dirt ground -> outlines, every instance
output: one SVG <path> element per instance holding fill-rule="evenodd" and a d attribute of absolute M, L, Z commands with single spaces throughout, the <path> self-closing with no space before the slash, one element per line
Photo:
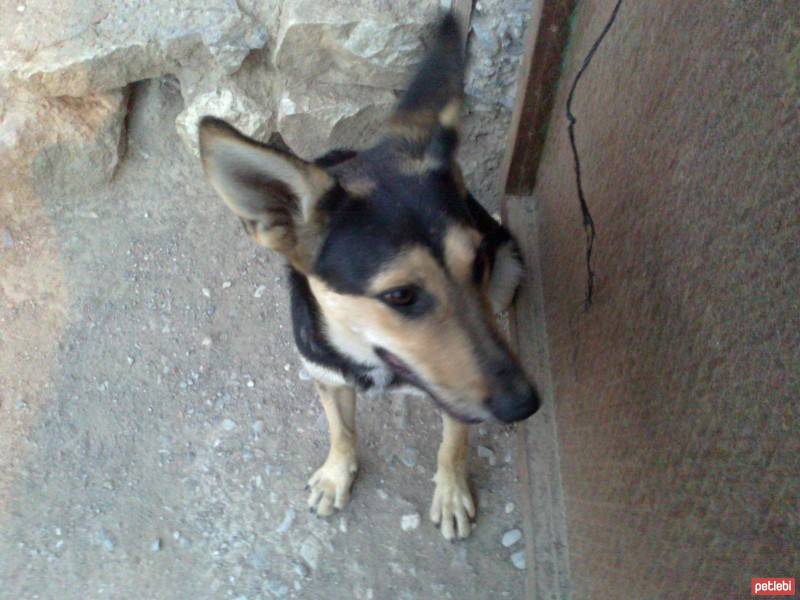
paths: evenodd
<path fill-rule="evenodd" d="M 303 486 L 327 451 L 326 424 L 310 383 L 303 378 L 291 339 L 283 260 L 249 243 L 237 222 L 204 184 L 198 162 L 187 157 L 175 133 L 174 120 L 181 107 L 180 95 L 161 81 L 140 84 L 133 95 L 126 155 L 112 185 L 81 197 L 65 197 L 56 190 L 43 191 L 0 209 L 0 598 L 296 598 L 355 599 L 522 598 L 525 574 L 510 558 L 524 549 L 522 540 L 507 548 L 500 542 L 505 532 L 522 527 L 513 464 L 514 438 L 510 429 L 488 424 L 473 431 L 472 479 L 479 504 L 479 523 L 468 541 L 449 545 L 427 519 L 440 423 L 432 403 L 412 398 L 362 398 L 359 413 L 361 468 L 349 508 L 327 521 L 308 513 Z M 422 517 L 416 530 L 400 527 L 404 514 Z"/>

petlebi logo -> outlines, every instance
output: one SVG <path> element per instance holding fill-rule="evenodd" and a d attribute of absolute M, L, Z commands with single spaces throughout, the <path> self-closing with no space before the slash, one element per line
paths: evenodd
<path fill-rule="evenodd" d="M 755 596 L 793 596 L 796 590 L 795 583 L 795 578 L 776 578 L 751 578 L 751 594 Z"/>

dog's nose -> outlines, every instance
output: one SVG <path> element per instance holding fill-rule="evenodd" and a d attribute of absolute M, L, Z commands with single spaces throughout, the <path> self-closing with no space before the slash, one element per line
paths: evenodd
<path fill-rule="evenodd" d="M 540 408 L 541 402 L 538 394 L 535 388 L 529 384 L 525 384 L 524 389 L 514 392 L 506 392 L 493 395 L 486 401 L 486 405 L 494 417 L 503 422 L 510 423 L 523 420 L 531 416 Z"/>

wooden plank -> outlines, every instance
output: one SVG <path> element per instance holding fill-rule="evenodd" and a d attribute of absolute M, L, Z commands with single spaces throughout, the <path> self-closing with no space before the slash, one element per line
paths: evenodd
<path fill-rule="evenodd" d="M 519 73 L 519 85 L 511 123 L 509 145 L 501 167 L 501 194 L 526 196 L 532 194 L 539 162 L 545 139 L 561 69 L 562 57 L 569 35 L 569 18 L 577 0 L 539 0 L 535 2 L 528 28 L 525 50 Z"/>
<path fill-rule="evenodd" d="M 509 197 L 504 204 L 508 211 L 507 222 L 519 244 L 527 268 L 527 272 L 510 315 L 511 344 L 537 387 L 542 401 L 541 409 L 529 420 L 516 425 L 516 446 L 515 463 L 520 490 L 517 496 L 522 517 L 526 555 L 526 581 L 527 597 L 536 600 L 570 598 L 571 594 L 567 548 L 566 520 L 562 487 L 555 415 L 555 400 L 551 376 L 538 250 L 538 216 L 535 204 L 530 197 Z"/>

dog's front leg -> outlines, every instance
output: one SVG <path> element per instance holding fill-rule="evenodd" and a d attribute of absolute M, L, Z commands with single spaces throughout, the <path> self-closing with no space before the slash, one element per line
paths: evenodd
<path fill-rule="evenodd" d="M 315 381 L 315 385 L 328 421 L 330 437 L 330 448 L 326 461 L 313 475 L 307 484 L 311 490 L 308 502 L 310 508 L 321 516 L 328 516 L 336 509 L 342 509 L 348 502 L 351 488 L 357 469 L 357 461 L 355 415 L 356 393 L 352 386 L 333 386 Z"/>
<path fill-rule="evenodd" d="M 436 486 L 430 512 L 431 521 L 440 526 L 443 536 L 448 540 L 453 540 L 456 535 L 460 538 L 466 538 L 471 532 L 471 519 L 475 517 L 475 505 L 467 483 L 468 426 L 443 413 L 443 438 L 438 452 L 437 471 L 434 479 Z"/>

